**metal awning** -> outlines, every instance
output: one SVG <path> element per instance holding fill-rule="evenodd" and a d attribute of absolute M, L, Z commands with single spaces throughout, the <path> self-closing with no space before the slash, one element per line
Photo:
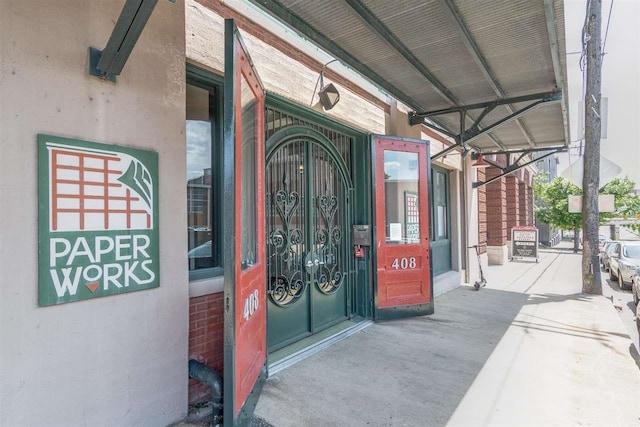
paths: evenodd
<path fill-rule="evenodd" d="M 423 123 L 453 138 L 456 142 L 485 153 L 512 152 L 567 147 L 570 141 L 567 102 L 566 55 L 563 0 L 496 0 L 488 1 L 466 0 L 251 0 L 263 9 L 361 74 L 413 110 L 409 118 L 413 124 Z"/>

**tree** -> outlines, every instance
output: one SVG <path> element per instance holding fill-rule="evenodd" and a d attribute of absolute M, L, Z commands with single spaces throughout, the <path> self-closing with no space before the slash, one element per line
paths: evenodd
<path fill-rule="evenodd" d="M 600 194 L 613 194 L 615 197 L 615 213 L 603 213 L 600 217 L 601 222 L 604 220 L 609 220 L 616 216 L 621 216 L 625 218 L 630 216 L 634 216 L 640 214 L 640 196 L 633 193 L 635 183 L 626 177 L 622 179 L 617 178 L 611 181 L 600 189 Z"/>
<path fill-rule="evenodd" d="M 568 208 L 568 198 L 572 195 L 581 195 L 582 191 L 579 187 L 573 184 L 564 178 L 558 177 L 548 183 L 545 174 L 539 174 L 534 181 L 534 193 L 536 200 L 535 213 L 537 218 L 542 222 L 556 226 L 564 230 L 574 230 L 574 252 L 578 252 L 579 242 L 579 233 L 582 222 L 582 213 L 569 213 Z"/>
<path fill-rule="evenodd" d="M 534 193 L 536 201 L 535 212 L 537 218 L 542 222 L 556 226 L 564 230 L 574 230 L 574 252 L 577 252 L 579 245 L 579 233 L 582 222 L 582 213 L 568 213 L 568 196 L 573 195 L 582 195 L 582 190 L 562 177 L 557 177 L 549 183 L 546 174 L 541 173 L 534 179 Z M 640 214 L 640 196 L 633 193 L 635 183 L 626 177 L 622 179 L 618 178 L 611 181 L 599 190 L 599 194 L 614 194 L 615 213 L 599 213 L 599 224 L 601 225 L 616 217 L 626 217 Z"/>

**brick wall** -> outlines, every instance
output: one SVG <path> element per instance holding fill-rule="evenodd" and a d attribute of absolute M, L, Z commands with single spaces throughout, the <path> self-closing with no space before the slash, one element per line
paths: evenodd
<path fill-rule="evenodd" d="M 507 204 L 506 197 L 507 195 L 505 178 L 501 178 L 485 186 L 487 188 L 486 193 L 487 200 L 486 204 L 487 212 L 487 242 L 489 246 L 502 246 L 506 245 L 507 239 Z M 485 168 L 486 180 L 494 178 L 502 173 L 500 169 L 493 167 Z"/>
<path fill-rule="evenodd" d="M 487 231 L 487 207 L 486 203 L 487 199 L 486 194 L 486 186 L 478 187 L 478 241 L 480 253 L 486 253 Z M 486 177 L 484 169 L 477 169 L 477 181 L 481 182 L 485 181 Z"/>
<path fill-rule="evenodd" d="M 516 176 L 509 176 L 505 178 L 506 180 L 507 220 L 507 228 L 508 238 L 510 238 L 510 232 L 512 228 L 520 225 L 520 208 L 521 210 L 520 201 L 520 187 Z"/>
<path fill-rule="evenodd" d="M 522 208 L 519 212 L 519 221 L 521 226 L 529 225 L 527 212 L 528 212 L 527 205 L 528 207 L 528 194 L 529 190 L 527 184 L 523 182 L 518 183 L 519 189 L 519 203 Z"/>
<path fill-rule="evenodd" d="M 224 340 L 223 299 L 223 293 L 216 293 L 190 299 L 189 316 L 189 359 L 195 359 L 217 370 L 222 376 L 223 370 Z M 189 404 L 195 403 L 210 398 L 210 389 L 193 378 L 189 380 Z"/>
<path fill-rule="evenodd" d="M 492 156 L 492 160 L 494 164 L 501 166 L 499 167 L 505 168 L 507 165 L 507 155 L 505 154 L 497 154 Z"/>

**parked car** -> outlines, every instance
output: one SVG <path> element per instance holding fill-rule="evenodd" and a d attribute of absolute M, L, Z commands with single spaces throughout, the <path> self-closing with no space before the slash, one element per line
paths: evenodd
<path fill-rule="evenodd" d="M 188 251 L 188 258 L 203 258 L 212 256 L 212 241 L 210 240 Z"/>
<path fill-rule="evenodd" d="M 605 244 L 610 241 L 609 239 L 602 235 L 599 235 L 598 244 L 599 251 L 602 251 L 604 247 Z"/>
<path fill-rule="evenodd" d="M 631 279 L 637 268 L 640 267 L 640 241 L 624 241 L 616 244 L 614 249 L 609 256 L 609 274 L 611 280 L 617 280 L 621 289 L 626 289 L 627 283 L 631 284 Z"/>
<path fill-rule="evenodd" d="M 609 271 L 609 256 L 611 252 L 615 249 L 615 245 L 619 242 L 615 241 L 609 241 L 603 246 L 603 250 L 600 253 L 600 259 L 602 266 L 605 271 Z"/>
<path fill-rule="evenodd" d="M 633 297 L 634 304 L 638 305 L 638 303 L 640 300 L 640 267 L 638 268 L 637 268 L 632 278 L 632 286 L 631 286 Z"/>

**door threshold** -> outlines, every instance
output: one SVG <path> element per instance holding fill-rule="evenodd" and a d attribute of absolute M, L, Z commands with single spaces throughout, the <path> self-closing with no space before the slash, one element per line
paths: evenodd
<path fill-rule="evenodd" d="M 269 354 L 268 376 L 271 376 L 319 352 L 332 345 L 349 337 L 373 324 L 373 320 L 363 319 L 357 319 L 347 320 L 331 327 L 319 333 L 303 339 L 295 343 Z"/>

